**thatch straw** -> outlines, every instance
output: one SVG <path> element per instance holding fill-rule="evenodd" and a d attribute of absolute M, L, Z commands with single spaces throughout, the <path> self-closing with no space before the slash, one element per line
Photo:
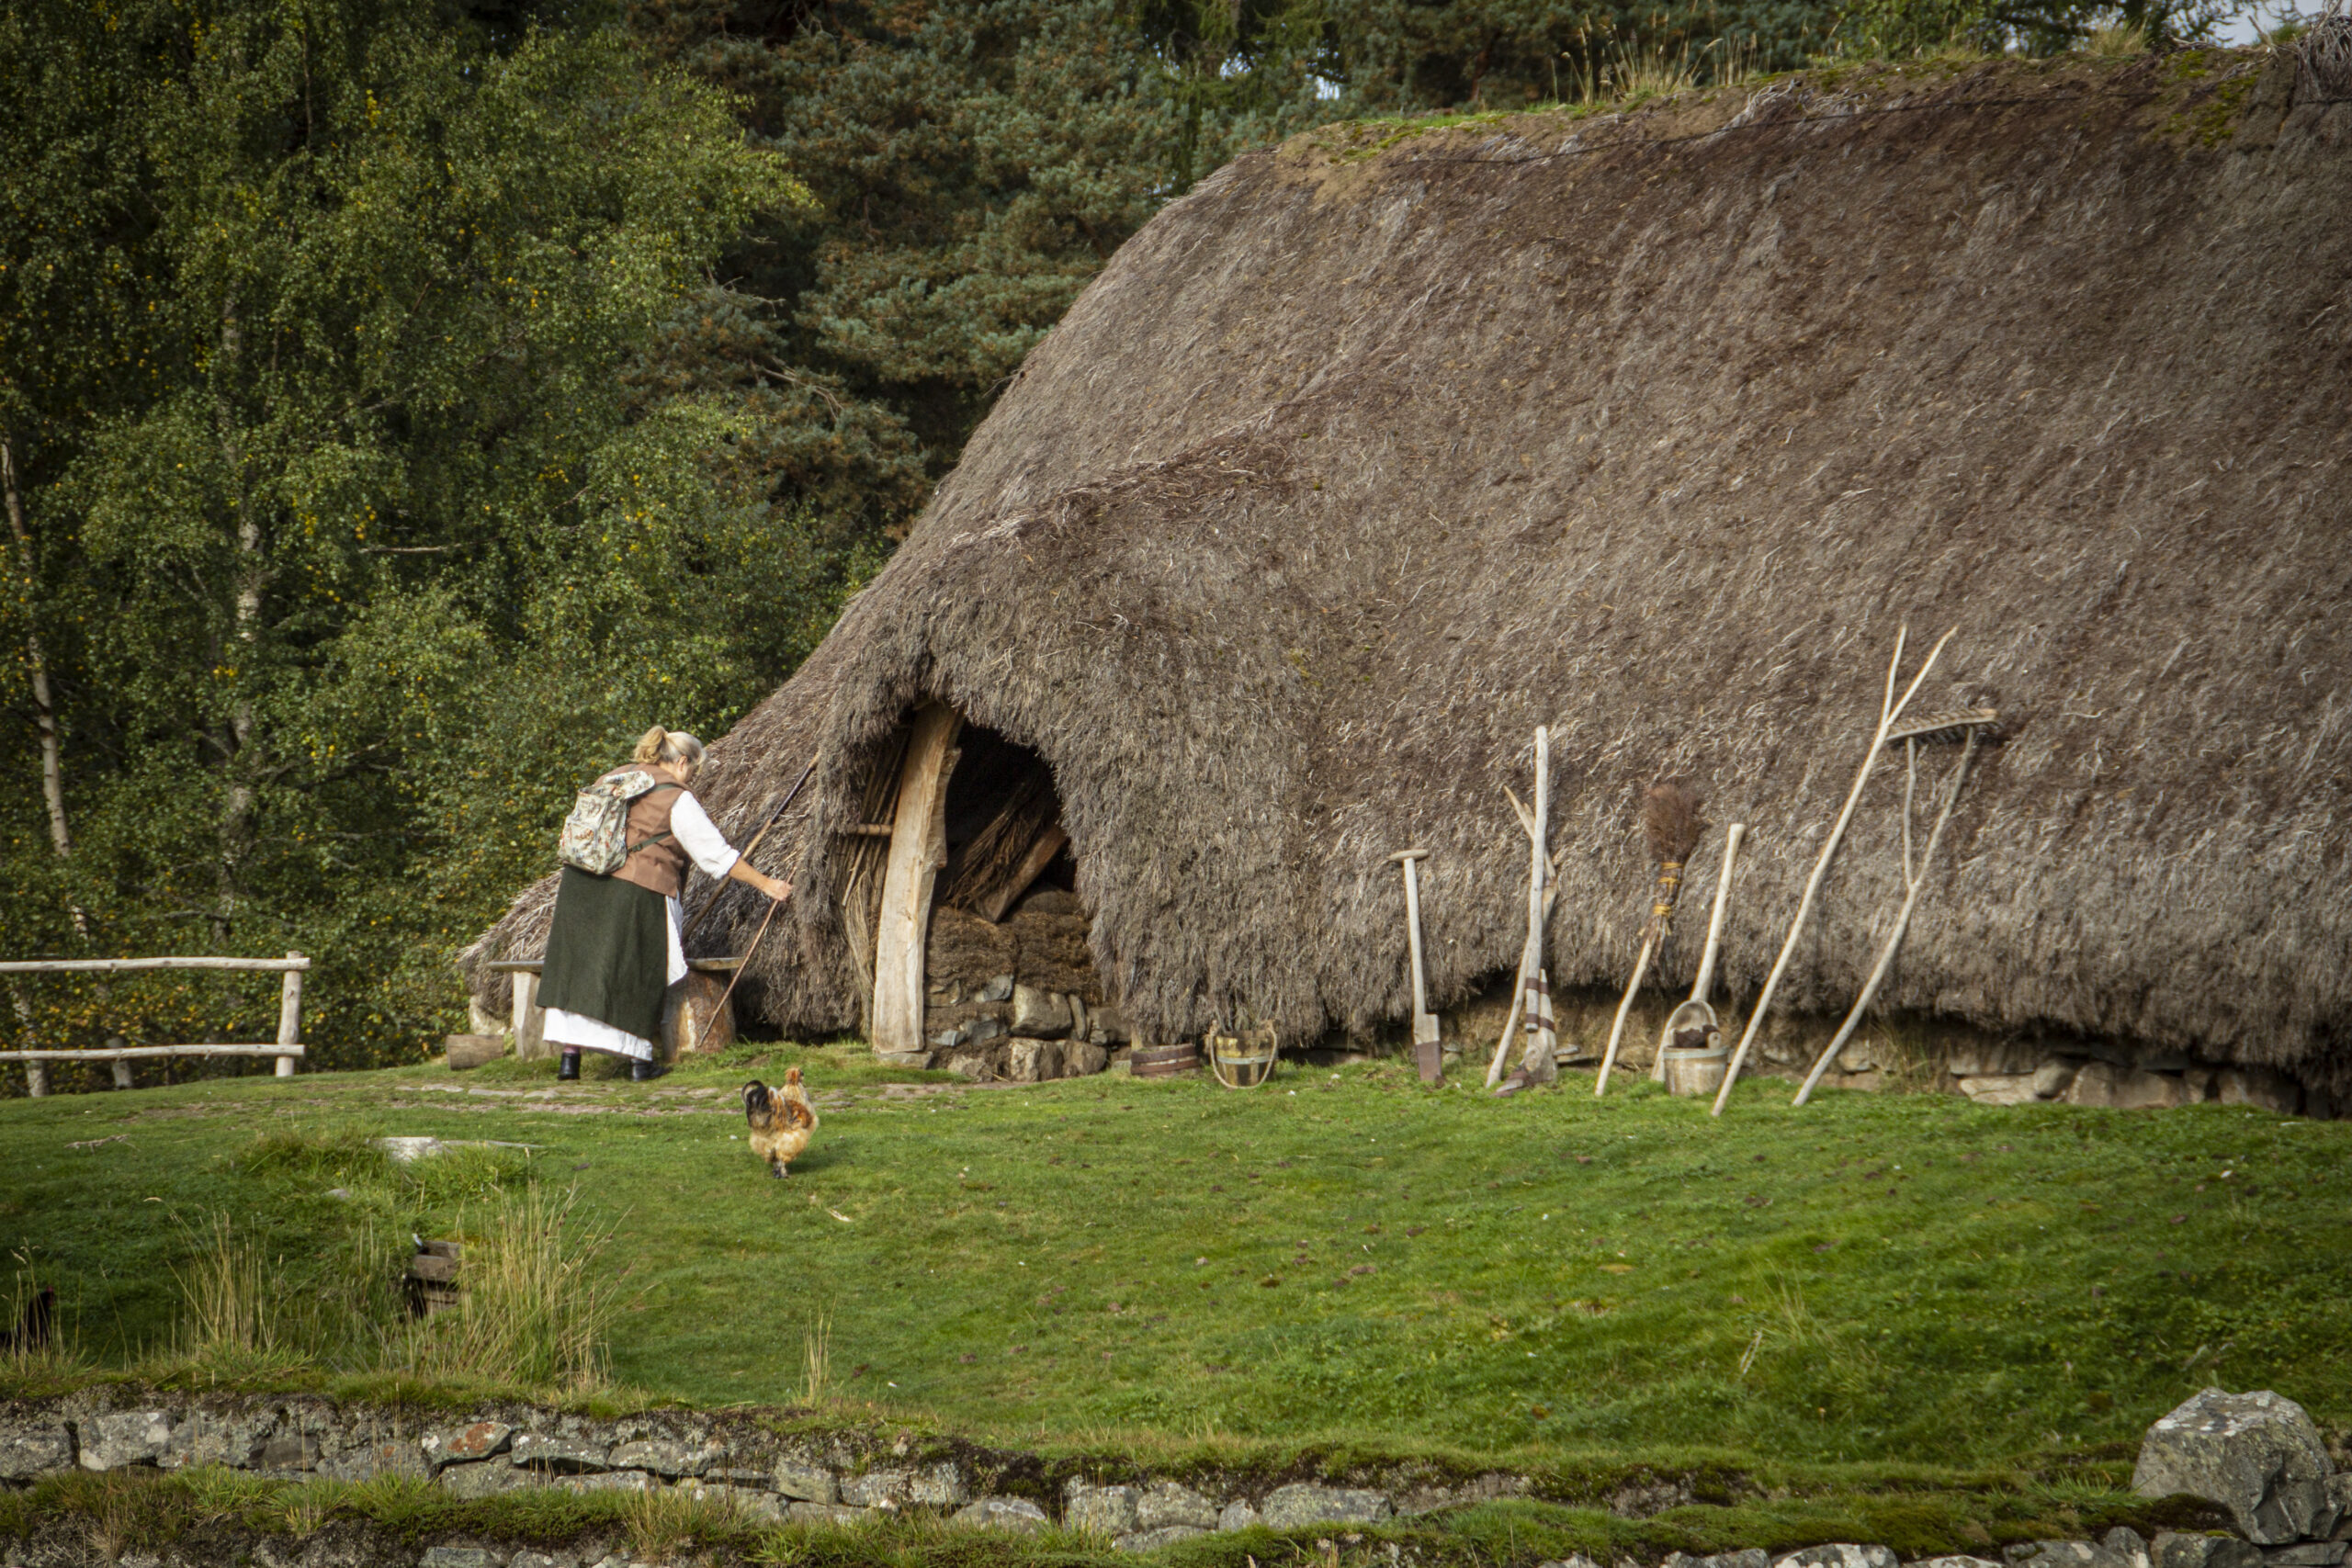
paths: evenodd
<path fill-rule="evenodd" d="M 1144 1038 L 1192 1037 L 1216 1017 L 1255 1016 L 1296 1041 L 1406 1017 L 1411 1001 L 1385 855 L 1401 842 L 1430 848 L 1423 905 L 1432 998 L 1442 1006 L 1510 966 L 1522 938 L 1523 840 L 1496 784 L 1527 773 L 1527 735 L 1554 727 L 1564 889 L 1546 946 L 1555 989 L 1626 974 L 1647 882 L 1622 805 L 1658 768 L 1706 777 L 1717 809 L 1759 829 L 1722 960 L 1735 993 L 1761 981 L 1868 734 L 1883 651 L 1899 622 L 1959 628 L 1919 710 L 2000 709 L 2004 731 L 1951 824 L 1949 878 L 1919 913 L 1883 1003 L 2007 1028 L 2073 1030 L 2279 1066 L 2351 1089 L 2352 634 L 2340 607 L 2352 563 L 2352 137 L 2267 78 L 2235 132 L 2198 82 L 2148 61 L 1932 72 L 1841 91 L 1787 85 L 1736 130 L 1740 95 L 1584 120 L 1535 116 L 1354 146 L 1339 130 L 1236 162 L 1148 224 L 1032 355 L 907 543 L 801 674 L 715 748 L 709 793 L 724 824 L 750 823 L 819 746 L 819 779 L 759 858 L 798 879 L 795 939 L 753 970 L 767 1017 L 803 1030 L 853 1021 L 859 1001 L 839 908 L 866 793 L 910 704 L 939 696 L 1051 765 L 1102 970 Z M 1784 1006 L 1819 1012 L 1856 994 L 1902 876 L 1895 779 L 1877 780 L 1786 982 Z M 528 952 L 541 916 L 532 893 L 489 943 Z M 718 923 L 748 937 L 752 899 L 732 890 Z"/>

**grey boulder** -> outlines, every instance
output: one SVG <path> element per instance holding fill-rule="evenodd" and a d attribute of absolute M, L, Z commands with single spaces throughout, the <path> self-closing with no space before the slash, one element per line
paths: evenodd
<path fill-rule="evenodd" d="M 1139 1507 L 1142 1493 L 1133 1485 L 1100 1485 L 1073 1478 L 1064 1485 L 1064 1522 L 1069 1528 L 1118 1538 L 1136 1532 L 1140 1527 Z"/>
<path fill-rule="evenodd" d="M 45 1473 L 72 1468 L 75 1461 L 72 1432 L 62 1425 L 8 1424 L 0 1427 L 0 1480 L 28 1481 Z"/>
<path fill-rule="evenodd" d="M 1175 1483 L 1163 1481 L 1145 1489 L 1137 1504 L 1138 1529 L 1148 1532 L 1173 1527 L 1183 1527 L 1203 1532 L 1218 1529 L 1219 1512 L 1216 1505 L 1201 1493 Z"/>
<path fill-rule="evenodd" d="M 2133 1476 L 2133 1489 L 2143 1496 L 2158 1497 L 2185 1494 L 2223 1506 L 2245 1537 L 2261 1546 L 2285 1544 L 2301 1538 L 2328 1496 L 2324 1486 L 2332 1469 L 2321 1435 L 2306 1412 L 2296 1403 L 2267 1390 L 2237 1394 L 2209 1387 L 2157 1420 L 2145 1435 Z"/>
<path fill-rule="evenodd" d="M 84 1469 L 102 1472 L 132 1465 L 158 1463 L 170 1441 L 173 1427 L 168 1412 L 155 1410 L 119 1413 L 99 1416 L 85 1424 L 80 1447 L 80 1463 Z"/>
<path fill-rule="evenodd" d="M 778 1461 L 774 1472 L 773 1483 L 775 1490 L 790 1500 L 831 1505 L 838 1500 L 839 1487 L 833 1473 L 823 1466 L 791 1459 Z"/>

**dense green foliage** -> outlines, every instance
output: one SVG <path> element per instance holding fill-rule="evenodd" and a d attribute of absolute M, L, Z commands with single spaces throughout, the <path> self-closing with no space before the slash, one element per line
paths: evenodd
<path fill-rule="evenodd" d="M 2331 1427 L 2352 1420 L 2352 1327 L 2338 1305 L 2352 1279 L 2343 1191 L 2352 1176 L 2352 1127 L 2211 1106 L 2155 1113 L 1975 1106 L 1957 1097 L 1838 1094 L 1793 1111 L 1778 1083 L 1749 1085 L 1722 1122 L 1644 1083 L 1598 1102 L 1577 1084 L 1498 1103 L 1469 1090 L 1424 1091 L 1399 1063 L 1283 1074 L 1262 1091 L 1106 1077 L 1004 1093 L 951 1082 L 894 1089 L 862 1050 L 791 1048 L 688 1068 L 653 1087 L 600 1080 L 557 1091 L 550 1064 L 215 1085 L 0 1105 L 0 1145 L 17 1176 L 0 1215 L 60 1294 L 85 1349 L 112 1363 L 168 1341 L 186 1238 L 158 1213 L 201 1231 L 211 1210 L 266 1234 L 292 1300 L 324 1299 L 356 1235 L 445 1234 L 481 1201 L 477 1165 L 416 1177 L 368 1169 L 355 1138 L 390 1133 L 525 1143 L 510 1171 L 578 1192 L 573 1213 L 609 1241 L 604 1266 L 627 1270 L 611 1363 L 624 1383 L 702 1403 L 792 1402 L 805 1392 L 804 1336 L 828 1317 L 832 1387 L 854 1407 L 1017 1438 L 1085 1431 L 1426 1443 L 1485 1452 L 1538 1447 L 1635 1454 L 1708 1449 L 1809 1462 L 2000 1463 L 2043 1451 L 2134 1441 L 2150 1420 L 2206 1383 L 2280 1389 Z M 736 1086 L 798 1061 L 824 1097 L 816 1143 L 779 1183 L 747 1153 Z M 322 1155 L 309 1164 L 249 1132 L 293 1096 Z"/>
<path fill-rule="evenodd" d="M 808 200 L 775 156 L 744 146 L 725 97 L 681 73 L 650 70 L 616 33 L 449 23 L 413 4 L 94 7 L 60 0 L 11 8 L 6 25 L 6 296 L 0 302 L 0 422 L 24 527 L 8 623 L 23 714 L 38 649 L 64 733 L 61 814 L 46 814 L 32 725 L 11 737 L 6 950 L 311 952 L 321 956 L 311 1035 L 352 1049 L 417 1041 L 449 1007 L 449 948 L 542 863 L 546 807 L 656 712 L 723 719 L 812 645 L 842 564 L 799 512 L 775 504 L 755 422 L 738 400 L 627 374 L 752 216 Z M 19 989 L 20 1013 L 51 1041 L 107 1027 L 136 1038 L 256 1029 L 201 987 L 85 994 L 50 983 Z"/>

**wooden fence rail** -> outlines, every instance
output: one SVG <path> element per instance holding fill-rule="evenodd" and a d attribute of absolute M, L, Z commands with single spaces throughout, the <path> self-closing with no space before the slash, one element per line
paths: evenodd
<path fill-rule="evenodd" d="M 134 959 L 0 961 L 0 975 L 65 973 L 115 974 L 176 970 L 274 972 L 282 974 L 277 1039 L 267 1044 L 230 1043 L 117 1045 L 95 1049 L 28 1049 L 0 1054 L 0 1061 L 12 1059 L 24 1065 L 30 1097 L 48 1095 L 48 1062 L 110 1062 L 117 1088 L 132 1088 L 130 1061 L 148 1057 L 257 1055 L 276 1057 L 275 1077 L 291 1077 L 306 1052 L 300 1034 L 303 977 L 312 960 L 291 951 L 282 958 L 176 956 Z"/>

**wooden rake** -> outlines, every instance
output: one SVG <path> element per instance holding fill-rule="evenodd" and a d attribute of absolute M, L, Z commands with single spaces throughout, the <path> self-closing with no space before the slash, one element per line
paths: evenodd
<path fill-rule="evenodd" d="M 1894 926 L 1860 995 L 1834 1038 L 1821 1054 L 1791 1104 L 1803 1107 L 1824 1075 L 1853 1033 L 1892 966 L 1924 886 L 1941 838 L 1965 782 L 1984 732 L 1999 717 L 1996 710 L 1979 709 L 1926 716 L 1900 733 L 1906 749 L 1906 776 L 1904 809 L 1904 871 L 1905 896 Z M 1912 855 L 1911 821 L 1917 771 L 1917 748 L 1920 740 L 1939 739 L 1964 729 L 1965 746 L 1915 872 Z"/>
<path fill-rule="evenodd" d="M 1907 634 L 1907 626 L 1899 629 L 1887 672 L 1879 721 L 1860 769 L 1812 872 L 1783 945 L 1726 1068 L 1724 1079 L 1710 1112 L 1720 1118 L 1737 1081 L 1744 1060 L 1759 1030 L 1778 986 L 1786 972 L 1829 866 L 1840 844 L 1879 757 L 1901 723 L 1905 712 L 1957 628 L 1947 631 L 1931 650 L 1898 700 L 1895 688 Z"/>

